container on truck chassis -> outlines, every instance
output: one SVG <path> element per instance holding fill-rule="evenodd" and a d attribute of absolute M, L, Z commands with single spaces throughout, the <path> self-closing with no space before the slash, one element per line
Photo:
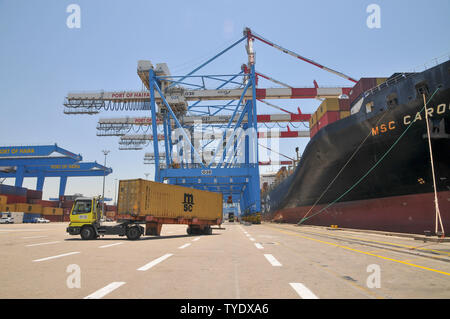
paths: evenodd
<path fill-rule="evenodd" d="M 101 224 L 102 217 L 100 197 L 88 198 L 76 198 L 70 216 L 70 222 L 67 232 L 72 235 L 81 235 L 81 239 L 94 239 L 104 235 L 113 235 L 126 236 L 131 240 L 139 239 L 141 235 L 149 235 L 160 236 L 162 224 L 188 224 L 187 234 L 212 234 L 212 225 L 220 225 L 222 221 L 222 194 L 174 185 L 159 183 L 141 179 L 121 180 L 119 184 L 118 209 L 118 217 L 117 224 L 110 226 Z"/>

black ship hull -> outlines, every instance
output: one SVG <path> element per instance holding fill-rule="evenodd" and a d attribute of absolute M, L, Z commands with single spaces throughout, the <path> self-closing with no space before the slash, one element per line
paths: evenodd
<path fill-rule="evenodd" d="M 322 129 L 310 140 L 294 173 L 276 187 L 262 196 L 262 212 L 265 219 L 277 219 L 298 223 L 329 225 L 334 224 L 344 227 L 422 233 L 435 224 L 434 190 L 424 105 L 423 94 L 426 96 L 436 184 L 444 227 L 450 232 L 450 61 L 428 70 L 400 78 L 369 94 L 360 101 L 361 109 L 351 116 L 330 124 Z M 400 202 L 406 199 L 414 201 L 421 194 L 422 204 L 416 202 L 415 207 L 408 207 L 407 213 L 397 214 L 396 205 L 411 206 Z M 383 200 L 384 206 L 376 208 L 369 219 L 365 213 L 375 199 Z M 340 218 L 329 211 L 340 206 L 353 207 L 346 215 L 345 209 L 338 214 Z M 430 219 L 430 225 L 410 222 L 424 219 Z M 393 226 L 404 223 L 405 227 Z M 355 222 L 354 214 L 360 222 Z"/>

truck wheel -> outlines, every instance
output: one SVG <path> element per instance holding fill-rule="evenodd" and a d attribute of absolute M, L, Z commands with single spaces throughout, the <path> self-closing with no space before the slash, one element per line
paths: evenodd
<path fill-rule="evenodd" d="M 141 234 L 141 233 L 140 229 L 136 226 L 132 226 L 127 229 L 126 235 L 129 240 L 138 240 L 140 238 Z"/>
<path fill-rule="evenodd" d="M 95 238 L 95 232 L 92 226 L 86 226 L 82 228 L 80 234 L 82 239 L 85 240 L 91 240 Z"/>

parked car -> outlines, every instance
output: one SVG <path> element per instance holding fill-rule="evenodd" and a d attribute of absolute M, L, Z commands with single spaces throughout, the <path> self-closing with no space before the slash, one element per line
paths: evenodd
<path fill-rule="evenodd" d="M 39 223 L 48 223 L 51 222 L 47 219 L 43 218 L 36 218 L 36 221 L 34 222 Z"/>
<path fill-rule="evenodd" d="M 14 219 L 11 217 L 1 217 L 0 220 L 0 224 L 10 224 L 14 223 Z"/>

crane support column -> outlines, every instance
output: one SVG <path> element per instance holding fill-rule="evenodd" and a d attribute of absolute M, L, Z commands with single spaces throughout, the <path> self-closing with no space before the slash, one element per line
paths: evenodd
<path fill-rule="evenodd" d="M 59 196 L 63 196 L 65 194 L 65 190 L 67 182 L 67 176 L 61 176 L 60 179 L 59 192 Z"/>
<path fill-rule="evenodd" d="M 18 187 L 22 187 L 23 182 L 24 178 L 24 166 L 20 165 L 21 166 L 17 166 L 15 182 L 15 186 Z"/>
<path fill-rule="evenodd" d="M 155 160 L 155 181 L 161 182 L 160 176 L 159 153 L 159 148 L 156 119 L 157 119 L 155 100 L 154 94 L 155 89 L 154 87 L 155 75 L 154 71 L 151 67 L 149 70 L 149 80 L 150 100 L 152 125 L 153 137 L 153 141 Z"/>
<path fill-rule="evenodd" d="M 41 170 L 38 174 L 37 179 L 36 190 L 40 191 L 44 190 L 43 189 L 45 178 L 44 174 Z"/>

